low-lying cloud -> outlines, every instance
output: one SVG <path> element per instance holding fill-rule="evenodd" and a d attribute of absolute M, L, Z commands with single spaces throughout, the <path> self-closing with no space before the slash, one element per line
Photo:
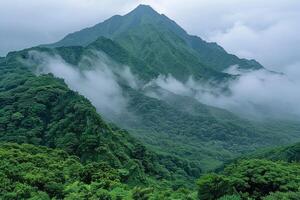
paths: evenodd
<path fill-rule="evenodd" d="M 180 82 L 170 75 L 166 76 L 160 76 L 156 79 L 151 81 L 151 85 L 155 85 L 163 89 L 178 95 L 190 96 L 205 104 L 225 109 L 242 115 L 248 117 L 258 116 L 272 118 L 287 118 L 300 116 L 300 108 L 299 104 L 300 100 L 300 95 L 299 91 L 300 85 L 300 81 L 298 78 L 300 74 L 299 66 L 295 65 L 289 67 L 286 74 L 276 73 L 265 70 L 245 71 L 240 71 L 237 66 L 233 66 L 227 70 L 228 73 L 239 74 L 239 77 L 235 80 L 233 80 L 226 84 L 219 87 L 211 87 L 210 85 L 197 82 L 191 76 L 186 83 Z M 153 97 L 160 98 L 159 94 L 152 91 L 149 95 Z M 223 88 L 227 88 L 226 92 Z"/>
<path fill-rule="evenodd" d="M 101 114 L 106 118 L 110 119 L 122 113 L 127 112 L 126 108 L 127 100 L 122 91 L 122 89 L 119 85 L 117 76 L 121 76 L 126 81 L 128 81 L 128 85 L 132 85 L 134 88 L 137 84 L 129 68 L 125 66 L 119 66 L 121 69 L 111 68 L 114 66 L 108 66 L 105 60 L 101 56 L 91 62 L 92 66 L 87 69 L 81 69 L 76 66 L 71 65 L 67 63 L 60 57 L 56 55 L 55 56 L 51 56 L 46 53 L 43 53 L 31 50 L 29 62 L 34 62 L 39 64 L 36 70 L 38 74 L 52 73 L 55 77 L 63 78 L 68 86 L 73 90 L 78 92 L 88 98 Z M 101 55 L 98 51 L 96 54 Z M 85 60 L 89 58 L 85 58 Z"/>
<path fill-rule="evenodd" d="M 164 100 L 168 94 L 161 91 L 167 91 L 178 95 L 191 97 L 205 104 L 225 109 L 242 115 L 246 117 L 289 118 L 296 118 L 300 116 L 300 93 L 298 92 L 300 87 L 300 71 L 299 64 L 293 65 L 286 67 L 285 74 L 281 73 L 275 73 L 264 69 L 251 71 L 241 71 L 238 66 L 232 66 L 224 72 L 239 76 L 235 79 L 217 86 L 208 83 L 206 84 L 198 82 L 191 76 L 186 82 L 182 82 L 176 79 L 171 75 L 161 75 L 144 85 L 136 76 L 132 74 L 129 67 L 116 64 L 101 52 L 90 52 L 91 57 L 84 57 L 77 67 L 67 63 L 59 56 L 50 56 L 45 53 L 30 51 L 31 62 L 38 62 L 37 73 L 51 73 L 58 77 L 63 78 L 70 88 L 78 92 L 88 98 L 102 115 L 107 119 L 113 120 L 127 112 L 128 99 L 119 83 L 124 83 L 134 89 L 143 90 L 146 95 L 159 99 Z M 82 65 L 89 65 L 86 68 Z"/>

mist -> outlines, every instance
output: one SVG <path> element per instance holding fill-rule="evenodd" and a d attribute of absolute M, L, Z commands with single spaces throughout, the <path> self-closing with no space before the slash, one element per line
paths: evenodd
<path fill-rule="evenodd" d="M 127 66 L 117 65 L 116 63 L 108 65 L 110 61 L 100 52 L 95 52 L 92 59 L 85 57 L 76 67 L 67 63 L 58 55 L 52 56 L 46 53 L 35 51 L 29 51 L 30 58 L 27 62 L 38 64 L 36 70 L 36 74 L 44 74 L 51 73 L 56 77 L 64 79 L 69 88 L 80 93 L 82 95 L 89 99 L 96 108 L 98 112 L 102 114 L 105 118 L 109 120 L 122 113 L 127 112 L 126 108 L 127 102 L 126 96 L 123 94 L 122 89 L 119 85 L 118 80 L 119 82 L 121 76 L 121 80 L 126 81 L 129 86 L 136 87 L 137 85 L 135 79 L 130 70 Z M 86 66 L 89 61 L 88 69 L 79 69 L 85 64 Z"/>
<path fill-rule="evenodd" d="M 266 69 L 251 71 L 243 71 L 239 70 L 238 66 L 233 66 L 227 69 L 226 72 L 231 74 L 238 75 L 237 79 L 228 82 L 212 88 L 211 85 L 200 83 L 191 77 L 184 83 L 177 80 L 170 75 L 164 76 L 160 76 L 149 83 L 149 85 L 154 85 L 178 95 L 188 96 L 194 98 L 200 102 L 209 105 L 225 109 L 245 117 L 255 118 L 259 117 L 264 118 L 295 119 L 300 116 L 300 105 L 299 107 L 300 97 L 299 89 L 300 87 L 300 70 L 299 65 L 291 65 L 285 69 L 287 69 L 285 73 L 277 73 L 265 70 Z M 153 92 L 146 94 L 149 96 L 160 99 L 163 99 L 162 94 Z M 223 88 L 227 88 L 225 92 Z"/>
<path fill-rule="evenodd" d="M 202 103 L 212 106 L 228 110 L 244 117 L 253 118 L 264 118 L 295 119 L 300 116 L 300 95 L 299 91 L 300 85 L 300 71 L 299 64 L 293 65 L 286 67 L 285 73 L 277 73 L 263 69 L 259 70 L 242 70 L 237 66 L 232 66 L 224 71 L 230 74 L 237 75 L 237 78 L 222 84 L 216 85 L 200 83 L 191 76 L 185 83 L 178 80 L 171 75 L 161 75 L 145 84 L 140 81 L 138 77 L 133 74 L 128 66 L 123 66 L 116 63 L 109 58 L 103 53 L 96 51 L 89 52 L 89 56 L 84 56 L 76 67 L 67 63 L 58 55 L 50 56 L 49 54 L 35 51 L 30 51 L 30 62 L 38 63 L 36 74 L 47 73 L 52 73 L 55 77 L 63 78 L 69 87 L 88 98 L 101 114 L 107 119 L 112 120 L 119 116 L 130 113 L 126 109 L 129 101 L 119 83 L 124 83 L 134 89 L 143 90 L 145 95 L 162 100 L 166 98 L 167 93 L 161 91 L 167 91 L 177 95 L 188 96 L 193 98 Z"/>

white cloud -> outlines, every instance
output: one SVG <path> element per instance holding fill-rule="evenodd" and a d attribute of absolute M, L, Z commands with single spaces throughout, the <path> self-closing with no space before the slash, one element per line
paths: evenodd
<path fill-rule="evenodd" d="M 258 71 L 244 72 L 240 72 L 240 78 L 234 81 L 229 84 L 230 94 L 214 96 L 209 93 L 199 93 L 196 98 L 202 102 L 211 105 L 223 108 L 246 115 L 258 115 L 270 117 L 279 117 L 277 118 L 300 116 L 300 106 L 299 108 L 300 94 L 298 91 L 300 87 L 300 80 L 292 74 L 280 74 L 271 72 L 264 70 L 256 70 Z M 300 69 L 298 65 L 297 68 L 291 66 L 291 72 L 300 74 Z"/>
<path fill-rule="evenodd" d="M 262 30 L 256 30 L 251 27 L 244 24 L 238 22 L 235 25 L 224 32 L 215 33 L 209 40 L 216 41 L 224 47 L 229 51 L 241 57 L 250 58 L 254 58 L 262 62 L 266 67 L 270 69 L 284 72 L 287 65 L 291 65 L 300 61 L 300 45 L 295 45 L 300 43 L 300 35 L 298 34 L 300 30 L 300 26 L 298 24 L 300 21 L 299 22 L 293 21 L 280 21 Z M 299 17 L 300 20 L 300 14 Z"/>
<path fill-rule="evenodd" d="M 164 76 L 166 75 L 160 75 L 155 79 L 151 80 L 149 83 L 144 86 L 144 88 L 147 88 L 149 86 L 158 86 L 163 89 L 171 92 L 175 94 L 177 94 L 187 96 L 191 95 L 191 92 L 189 88 L 187 88 L 185 84 L 179 81 L 172 76 L 170 75 Z"/>
<path fill-rule="evenodd" d="M 170 75 L 168 76 L 161 76 L 151 81 L 147 86 L 157 86 L 165 90 L 178 95 L 189 96 L 205 104 L 226 109 L 246 117 L 261 116 L 259 117 L 278 118 L 290 118 L 297 119 L 300 115 L 300 105 L 299 107 L 300 97 L 299 89 L 300 87 L 300 81 L 298 77 L 300 76 L 300 65 L 289 65 L 286 75 L 272 72 L 266 70 L 246 71 L 240 71 L 237 66 L 233 66 L 226 72 L 241 76 L 239 78 L 231 81 L 225 85 L 219 85 L 219 87 L 212 87 L 212 85 L 200 83 L 196 81 L 191 77 L 184 83 L 180 82 Z M 159 90 L 146 90 L 146 94 L 152 97 L 160 99 L 164 99 L 167 93 Z M 223 88 L 229 88 L 224 93 Z"/>
<path fill-rule="evenodd" d="M 79 70 L 78 66 L 73 66 L 67 63 L 59 56 L 51 56 L 45 53 L 34 51 L 30 51 L 30 58 L 24 62 L 30 65 L 34 63 L 38 65 L 37 70 L 37 74 L 51 73 L 55 76 L 64 79 L 66 83 L 72 90 L 77 91 L 91 101 L 92 103 L 102 115 L 108 119 L 111 119 L 123 113 L 127 113 L 127 100 L 123 93 L 122 89 L 119 85 L 117 76 L 120 76 L 126 80 L 129 85 L 136 86 L 137 84 L 129 68 L 125 66 L 117 66 L 118 68 L 112 69 L 114 64 L 108 65 L 108 58 L 104 58 L 100 52 L 95 52 L 96 60 L 95 57 L 91 60 L 92 68 Z M 85 60 L 89 58 L 85 58 Z"/>
<path fill-rule="evenodd" d="M 141 82 L 133 75 L 128 67 L 119 65 L 110 60 L 103 53 L 90 51 L 91 58 L 85 57 L 79 66 L 89 63 L 92 67 L 85 68 L 81 69 L 66 63 L 63 59 L 58 56 L 49 56 L 48 54 L 32 51 L 30 61 L 38 64 L 37 73 L 52 73 L 56 76 L 64 79 L 71 89 L 75 90 L 89 99 L 101 114 L 108 119 L 113 119 L 121 114 L 127 113 L 127 99 L 119 85 L 119 81 L 123 80 L 131 87 L 136 89 L 140 88 L 144 89 L 146 95 L 163 100 L 170 95 L 166 91 L 179 95 L 188 96 L 194 98 L 200 102 L 217 107 L 223 108 L 234 112 L 248 116 L 258 116 L 275 117 L 279 118 L 300 116 L 300 109 L 299 105 L 300 99 L 300 93 L 298 92 L 300 87 L 300 63 L 286 67 L 286 74 L 282 74 L 271 72 L 266 70 L 246 71 L 240 71 L 238 66 L 232 66 L 225 72 L 241 76 L 237 79 L 231 81 L 225 85 L 219 85 L 219 87 L 212 87 L 212 85 L 200 83 L 196 81 L 191 77 L 185 82 L 180 82 L 170 75 L 161 75 L 151 81 L 142 87 Z M 225 87 L 229 88 L 227 92 L 222 92 Z"/>

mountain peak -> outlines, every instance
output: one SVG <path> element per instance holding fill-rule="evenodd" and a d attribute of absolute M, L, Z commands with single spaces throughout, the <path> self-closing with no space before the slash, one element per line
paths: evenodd
<path fill-rule="evenodd" d="M 158 13 L 149 5 L 139 4 L 141 5 L 139 5 L 133 10 L 128 14 L 142 15 L 147 14 L 153 15 L 153 14 L 157 15 Z"/>
<path fill-rule="evenodd" d="M 150 11 L 148 10 L 155 11 L 150 5 L 141 4 L 137 6 L 134 10 L 142 10 L 146 11 L 146 10 Z"/>

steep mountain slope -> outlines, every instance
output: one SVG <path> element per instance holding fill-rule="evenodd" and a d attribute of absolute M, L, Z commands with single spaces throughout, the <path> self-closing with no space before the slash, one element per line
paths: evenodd
<path fill-rule="evenodd" d="M 196 78 L 222 80 L 229 76 L 220 72 L 232 65 L 238 65 L 243 68 L 259 69 L 263 67 L 260 64 L 253 60 L 239 59 L 238 57 L 229 54 L 223 49 L 215 43 L 208 43 L 197 37 L 188 35 L 184 30 L 173 21 L 168 18 L 164 15 L 160 15 L 149 6 L 139 5 L 136 9 L 124 16 L 115 16 L 90 28 L 85 29 L 68 35 L 60 41 L 54 44 L 48 46 L 52 47 L 71 46 L 85 46 L 96 40 L 101 36 L 110 38 L 117 42 L 134 56 L 139 58 L 144 61 L 157 72 L 164 74 L 170 74 L 179 79 L 183 80 L 192 75 Z"/>
<path fill-rule="evenodd" d="M 118 169 L 124 169 L 128 174 L 128 183 L 132 184 L 145 181 L 145 174 L 157 178 L 162 179 L 187 178 L 199 175 L 200 170 L 190 165 L 187 161 L 179 159 L 175 157 L 159 155 L 147 150 L 142 144 L 133 138 L 124 130 L 107 125 L 97 113 L 95 109 L 86 98 L 69 89 L 63 80 L 55 78 L 51 75 L 35 75 L 20 60 L 23 54 L 19 52 L 10 54 L 5 61 L 0 63 L 0 141 L 5 141 L 21 143 L 27 143 L 63 149 L 69 153 L 79 156 L 82 162 L 86 163 L 92 161 L 108 163 L 112 167 Z"/>

